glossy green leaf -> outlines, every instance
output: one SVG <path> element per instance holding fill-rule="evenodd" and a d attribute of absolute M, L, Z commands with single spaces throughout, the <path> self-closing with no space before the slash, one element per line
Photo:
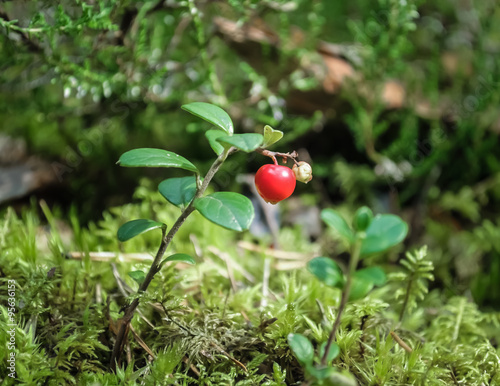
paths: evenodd
<path fill-rule="evenodd" d="M 280 140 L 283 136 L 283 132 L 279 130 L 274 129 L 268 125 L 267 124 L 264 128 L 263 133 L 263 143 L 261 147 L 266 148 L 272 145 Z"/>
<path fill-rule="evenodd" d="M 306 372 L 309 374 L 317 380 L 318 380 L 323 382 L 317 384 L 326 385 L 333 385 L 337 386 L 337 384 L 325 383 L 325 380 L 329 378 L 330 376 L 334 375 L 337 370 L 335 368 L 331 367 L 316 367 L 312 364 L 308 364 L 304 367 L 306 367 Z"/>
<path fill-rule="evenodd" d="M 224 110 L 217 106 L 212 104 L 201 102 L 195 102 L 181 106 L 181 108 L 196 116 L 205 120 L 229 134 L 232 135 L 234 130 L 232 121 L 228 114 Z"/>
<path fill-rule="evenodd" d="M 241 194 L 229 192 L 217 192 L 195 200 L 194 206 L 204 217 L 218 225 L 231 230 L 242 231 L 248 229 L 254 217 L 254 209 L 250 200 Z"/>
<path fill-rule="evenodd" d="M 353 301 L 362 298 L 368 294 L 374 287 L 374 283 L 361 277 L 357 277 L 353 275 L 350 292 L 349 293 L 349 301 Z"/>
<path fill-rule="evenodd" d="M 312 363 L 314 356 L 314 349 L 312 343 L 304 335 L 292 333 L 288 335 L 288 344 L 300 363 L 306 365 Z"/>
<path fill-rule="evenodd" d="M 354 216 L 353 222 L 353 226 L 355 230 L 361 231 L 365 231 L 369 226 L 373 218 L 373 213 L 370 208 L 369 208 L 365 206 L 361 206 L 356 212 Z"/>
<path fill-rule="evenodd" d="M 337 357 L 340 353 L 340 349 L 337 343 L 335 343 L 335 342 L 331 344 L 328 354 L 327 359 L 327 363 L 329 363 Z M 319 355 L 321 359 L 322 358 L 324 354 L 327 342 L 323 342 L 320 347 L 319 351 Z"/>
<path fill-rule="evenodd" d="M 344 219 L 337 211 L 330 209 L 324 209 L 321 213 L 321 217 L 324 222 L 338 233 L 342 238 L 350 243 L 352 243 L 354 236 L 352 231 Z"/>
<path fill-rule="evenodd" d="M 162 149 L 150 148 L 138 148 L 125 152 L 120 158 L 118 162 L 121 166 L 128 167 L 170 167 L 179 168 L 195 172 L 197 172 L 197 168 L 189 161 L 183 157 L 171 152 Z"/>
<path fill-rule="evenodd" d="M 356 271 L 353 275 L 349 300 L 356 300 L 362 298 L 368 294 L 372 290 L 374 286 L 380 286 L 385 284 L 387 279 L 384 271 L 379 267 L 368 267 Z"/>
<path fill-rule="evenodd" d="M 126 241 L 138 235 L 154 229 L 161 228 L 166 228 L 166 225 L 162 223 L 147 219 L 136 219 L 128 222 L 124 224 L 118 229 L 117 236 L 118 240 L 122 242 Z"/>
<path fill-rule="evenodd" d="M 361 269 L 355 272 L 354 276 L 361 278 L 364 280 L 372 282 L 375 286 L 381 286 L 386 283 L 387 279 L 385 272 L 379 267 L 370 267 Z"/>
<path fill-rule="evenodd" d="M 327 257 L 316 257 L 308 262 L 308 270 L 313 274 L 320 280 L 329 286 L 334 287 L 343 285 L 343 274 L 339 266 L 331 259 Z"/>
<path fill-rule="evenodd" d="M 220 130 L 218 130 L 213 129 L 205 132 L 205 135 L 208 140 L 211 147 L 217 155 L 221 155 L 224 150 L 224 146 L 216 140 L 218 139 L 218 138 L 227 136 L 226 135 L 226 134 Z"/>
<path fill-rule="evenodd" d="M 361 255 L 364 256 L 375 253 L 382 252 L 394 246 L 403 241 L 407 234 L 408 230 L 408 226 L 402 219 L 395 215 L 379 215 L 375 216 L 366 230 L 366 235 L 362 243 L 361 251 Z"/>
<path fill-rule="evenodd" d="M 196 177 L 192 176 L 177 178 L 172 178 L 162 181 L 159 185 L 158 189 L 162 196 L 168 201 L 174 205 L 179 206 L 186 206 L 194 197 L 197 189 L 196 182 Z"/>
<path fill-rule="evenodd" d="M 255 133 L 247 133 L 245 134 L 237 134 L 230 136 L 225 136 L 217 138 L 217 141 L 221 143 L 230 145 L 236 147 L 236 148 L 245 152 L 249 152 L 253 151 L 262 145 L 263 137 L 261 134 Z"/>
<path fill-rule="evenodd" d="M 348 371 L 343 371 L 339 372 L 337 371 L 333 371 L 328 377 L 328 378 L 324 384 L 324 385 L 345 386 L 358 386 L 358 382 L 356 380 Z"/>
<path fill-rule="evenodd" d="M 135 271 L 132 271 L 128 273 L 129 276 L 140 285 L 141 284 L 144 282 L 146 275 L 143 271 L 139 270 Z"/>
<path fill-rule="evenodd" d="M 183 262 L 188 264 L 195 265 L 196 263 L 194 259 L 189 255 L 181 253 L 177 253 L 170 256 L 166 258 L 161 262 L 160 266 L 168 262 Z"/>

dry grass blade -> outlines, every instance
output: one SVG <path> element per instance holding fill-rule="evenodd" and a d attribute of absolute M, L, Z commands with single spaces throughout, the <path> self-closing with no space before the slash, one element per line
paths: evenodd
<path fill-rule="evenodd" d="M 301 260 L 306 262 L 315 256 L 313 253 L 307 253 L 293 252 L 273 249 L 271 248 L 265 248 L 255 244 L 245 241 L 240 241 L 237 245 L 241 248 L 249 251 L 256 252 L 270 256 L 278 259 L 289 260 Z"/>

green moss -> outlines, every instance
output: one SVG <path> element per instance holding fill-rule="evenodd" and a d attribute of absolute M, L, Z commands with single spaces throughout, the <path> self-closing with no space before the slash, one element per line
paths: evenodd
<path fill-rule="evenodd" d="M 287 344 L 288 333 L 302 333 L 312 341 L 315 347 L 326 339 L 336 315 L 340 291 L 328 288 L 303 269 L 273 273 L 267 307 L 261 308 L 262 290 L 260 283 L 263 261 L 262 256 L 236 249 L 235 235 L 221 238 L 209 222 L 189 221 L 175 241 L 175 251 L 193 253 L 192 236 L 196 235 L 199 265 L 192 267 L 165 266 L 142 299 L 140 309 L 132 324 L 135 334 L 128 335 L 130 361 L 114 375 L 107 373 L 114 334 L 111 326 L 117 322 L 125 299 L 137 285 L 126 273 L 147 265 L 125 259 L 102 262 L 86 257 L 81 260 L 65 257 L 65 253 L 83 246 L 84 251 L 104 250 L 118 253 L 122 247 L 115 242 L 115 233 L 122 220 L 137 215 L 156 216 L 168 222 L 176 210 L 161 204 L 163 198 L 143 187 L 136 192 L 143 202 L 113 209 L 103 215 L 104 220 L 87 228 L 68 227 L 44 208 L 52 221 L 46 226 L 32 208 L 19 216 L 9 209 L 0 224 L 2 230 L 0 263 L 2 288 L 11 279 L 15 279 L 17 308 L 15 312 L 17 377 L 27 383 L 74 384 L 96 382 L 111 384 L 170 383 L 182 381 L 188 384 L 291 384 L 303 380 L 304 373 Z M 445 292 L 426 294 L 420 276 L 426 279 L 431 267 L 420 262 L 428 258 L 423 250 L 410 255 L 404 265 L 392 264 L 392 281 L 366 298 L 349 304 L 342 319 L 337 341 L 341 351 L 333 366 L 353 373 L 360 385 L 397 384 L 449 384 L 455 382 L 495 384 L 500 378 L 496 340 L 500 329 L 499 314 L 482 312 L 466 297 L 447 297 Z M 159 236 L 144 236 L 124 245 L 124 252 L 153 251 Z M 5 346 L 7 338 L 6 290 L 0 296 L 2 317 L 0 321 L 0 343 Z M 298 249 L 308 246 L 300 231 L 284 228 L 282 234 L 284 240 L 292 234 Z M 402 324 L 398 320 L 406 292 L 410 291 Z M 227 276 L 228 263 L 237 286 L 235 293 Z M 395 333 L 413 352 L 407 353 L 391 334 Z M 218 247 L 226 253 L 229 260 L 222 261 L 215 253 Z M 243 274 L 243 270 L 255 278 L 251 282 Z M 6 361 L 7 351 L 3 350 L 0 359 Z M 7 375 L 2 367 L 2 379 Z"/>

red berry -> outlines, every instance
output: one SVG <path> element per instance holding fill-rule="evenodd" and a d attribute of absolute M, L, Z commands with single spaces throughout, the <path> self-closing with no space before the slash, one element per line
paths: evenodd
<path fill-rule="evenodd" d="M 265 164 L 257 172 L 255 176 L 255 184 L 259 194 L 267 203 L 275 204 L 280 201 L 289 197 L 294 191 L 296 184 L 296 180 L 294 174 L 291 169 L 285 166 L 270 164 Z"/>

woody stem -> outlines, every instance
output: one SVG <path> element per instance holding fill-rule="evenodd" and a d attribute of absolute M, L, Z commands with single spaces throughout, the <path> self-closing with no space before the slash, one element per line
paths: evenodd
<path fill-rule="evenodd" d="M 298 156 L 298 152 L 294 151 L 288 153 L 284 153 L 271 151 L 266 149 L 259 148 L 255 151 L 263 155 L 271 158 L 276 165 L 277 163 L 276 157 L 281 157 L 285 160 L 289 159 L 288 158 L 292 159 L 295 164 L 298 164 L 298 161 L 296 159 Z"/>

